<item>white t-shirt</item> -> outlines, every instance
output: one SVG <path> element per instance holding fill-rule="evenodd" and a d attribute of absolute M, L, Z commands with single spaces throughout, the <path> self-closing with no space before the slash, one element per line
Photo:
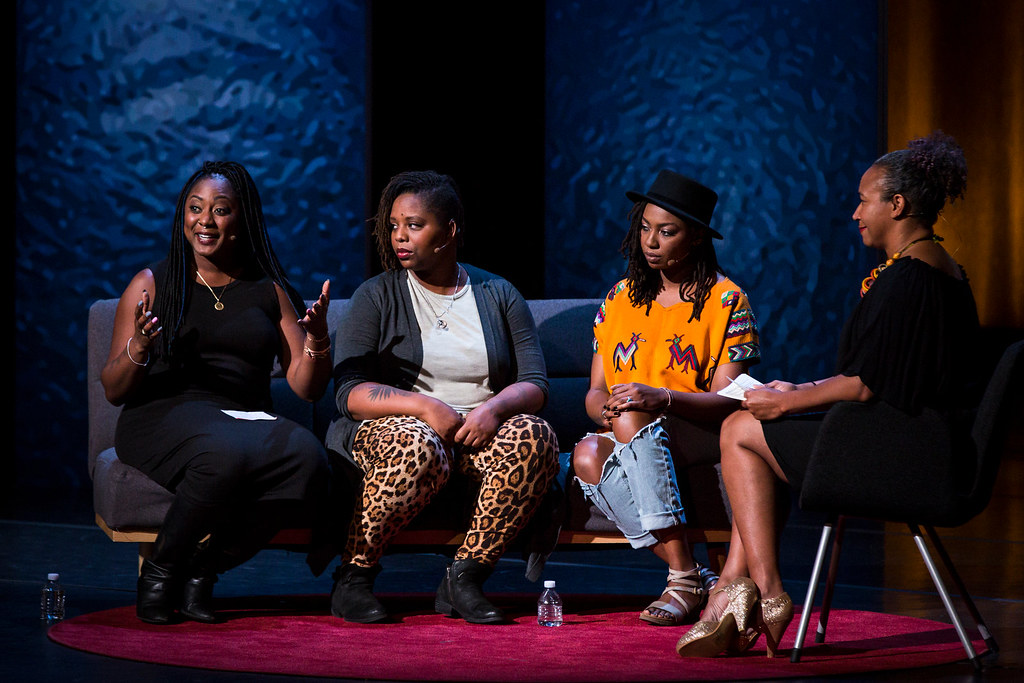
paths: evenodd
<path fill-rule="evenodd" d="M 482 404 L 494 395 L 490 387 L 485 342 L 480 318 L 471 283 L 467 283 L 452 296 L 444 296 L 428 291 L 410 271 L 408 281 L 412 304 L 421 333 L 423 352 L 423 363 L 412 390 L 442 401 L 463 415 Z"/>

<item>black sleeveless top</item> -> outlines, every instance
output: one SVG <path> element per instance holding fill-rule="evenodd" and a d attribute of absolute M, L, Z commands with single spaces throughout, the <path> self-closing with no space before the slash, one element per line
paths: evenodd
<path fill-rule="evenodd" d="M 205 285 L 194 281 L 187 286 L 184 316 L 170 359 L 156 358 L 140 388 L 125 405 L 126 409 L 138 408 L 153 400 L 177 396 L 184 399 L 194 396 L 227 398 L 244 410 L 271 410 L 270 376 L 283 341 L 278 326 L 281 316 L 279 301 L 274 283 L 270 278 L 248 279 L 244 277 L 223 288 L 214 288 L 224 307 L 221 311 L 214 308 L 216 300 Z M 173 324 L 173 313 L 154 311 L 161 321 L 166 335 Z M 152 267 L 158 287 L 161 282 L 165 261 Z"/>

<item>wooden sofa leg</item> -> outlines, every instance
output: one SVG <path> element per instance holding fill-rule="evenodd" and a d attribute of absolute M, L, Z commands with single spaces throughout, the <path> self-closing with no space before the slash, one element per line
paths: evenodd
<path fill-rule="evenodd" d="M 141 567 L 144 560 L 151 558 L 154 546 L 154 542 L 138 542 L 138 572 L 141 573 Z"/>

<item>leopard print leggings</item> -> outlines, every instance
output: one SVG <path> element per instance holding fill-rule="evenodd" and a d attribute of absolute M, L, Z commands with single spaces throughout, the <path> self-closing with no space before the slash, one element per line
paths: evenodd
<path fill-rule="evenodd" d="M 447 483 L 453 466 L 480 486 L 471 521 L 463 543 L 454 556 L 456 560 L 473 559 L 488 566 L 495 565 L 509 543 L 528 522 L 559 468 L 557 438 L 547 422 L 533 415 L 521 414 L 505 420 L 489 446 L 477 449 L 456 447 L 454 454 L 446 448 L 438 434 L 424 422 L 410 416 L 391 416 L 364 422 L 357 431 L 351 453 L 364 474 L 362 498 L 357 502 L 344 555 L 345 560 L 364 567 L 374 566 L 384 553 L 389 541 L 411 521 Z"/>

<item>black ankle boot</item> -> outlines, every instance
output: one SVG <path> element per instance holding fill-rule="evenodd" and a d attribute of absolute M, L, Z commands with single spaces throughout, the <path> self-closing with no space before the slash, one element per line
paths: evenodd
<path fill-rule="evenodd" d="M 205 623 L 217 623 L 219 619 L 212 605 L 212 594 L 213 586 L 217 580 L 216 573 L 203 576 L 198 576 L 188 579 L 182 587 L 180 613 L 188 619 Z"/>
<path fill-rule="evenodd" d="M 179 496 L 175 497 L 165 517 L 153 546 L 152 555 L 142 564 L 137 585 L 137 615 L 140 620 L 156 624 L 166 624 L 171 622 L 181 604 L 183 583 L 192 572 L 191 565 L 200 541 L 209 531 L 215 508 L 193 504 Z"/>
<path fill-rule="evenodd" d="M 186 618 L 205 623 L 216 623 L 220 620 L 213 607 L 213 587 L 219 575 L 251 559 L 273 536 L 275 530 L 255 523 L 249 530 L 236 525 L 221 525 L 199 548 L 186 570 L 188 578 L 184 583 L 182 589 L 180 612 Z"/>
<path fill-rule="evenodd" d="M 137 617 L 142 621 L 153 624 L 167 624 L 173 622 L 180 592 L 180 585 L 169 570 L 154 563 L 147 559 L 143 561 L 137 583 Z"/>
<path fill-rule="evenodd" d="M 447 569 L 446 574 L 439 587 L 435 599 L 435 609 L 438 613 L 450 616 L 460 616 L 470 623 L 487 624 L 501 623 L 505 620 L 502 611 L 489 602 L 482 592 L 482 585 L 492 572 L 493 568 L 471 559 L 455 560 Z"/>
<path fill-rule="evenodd" d="M 382 569 L 379 564 L 366 568 L 351 564 L 344 564 L 334 571 L 334 584 L 331 595 L 331 614 L 350 622 L 359 623 L 379 623 L 387 620 L 388 616 L 386 610 L 373 594 L 372 590 L 375 579 Z"/>

